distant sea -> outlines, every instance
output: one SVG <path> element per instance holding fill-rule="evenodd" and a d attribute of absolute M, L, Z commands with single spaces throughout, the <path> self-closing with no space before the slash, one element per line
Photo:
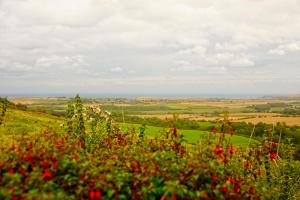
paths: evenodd
<path fill-rule="evenodd" d="M 156 93 L 158 94 L 152 93 L 79 93 L 81 97 L 98 98 L 129 98 L 146 97 L 167 98 L 208 98 L 241 99 L 262 98 L 267 97 L 275 97 L 290 96 L 287 94 L 170 94 Z M 77 94 L 75 93 L 11 93 L 7 94 L 3 93 L 0 93 L 0 96 L 3 97 L 13 98 L 20 97 L 73 97 Z"/>

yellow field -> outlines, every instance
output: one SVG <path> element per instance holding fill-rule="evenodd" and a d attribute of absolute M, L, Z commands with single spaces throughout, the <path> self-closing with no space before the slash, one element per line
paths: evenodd
<path fill-rule="evenodd" d="M 196 99 L 194 100 L 183 100 L 185 101 L 180 104 L 193 105 L 204 106 L 208 106 L 224 108 L 224 107 L 231 108 L 241 108 L 253 105 L 258 105 L 270 103 L 289 103 L 294 101 L 295 100 L 290 100 L 270 99 L 230 99 L 222 100 L 202 99 Z"/>
<path fill-rule="evenodd" d="M 265 123 L 272 124 L 279 122 L 283 122 L 290 126 L 295 125 L 300 125 L 300 117 L 283 117 L 279 115 L 281 114 L 269 113 L 234 113 L 230 115 L 229 119 L 234 122 L 250 122 L 255 124 L 261 122 Z M 210 116 L 187 114 L 181 114 L 180 113 L 179 118 L 183 119 L 196 120 L 205 120 L 209 121 L 222 120 L 223 118 L 222 116 L 218 117 L 214 116 Z M 136 116 L 146 118 L 156 117 L 162 119 L 170 119 L 174 116 L 170 114 L 161 115 L 163 114 L 159 114 L 155 115 L 130 115 L 132 116 Z"/>
<path fill-rule="evenodd" d="M 255 124 L 261 122 L 270 124 L 274 124 L 278 122 L 284 122 L 288 125 L 290 126 L 295 125 L 300 125 L 300 117 L 273 117 L 269 116 L 265 117 L 259 118 L 260 117 L 247 119 L 237 120 L 232 120 L 237 122 L 241 121 L 250 122 Z"/>

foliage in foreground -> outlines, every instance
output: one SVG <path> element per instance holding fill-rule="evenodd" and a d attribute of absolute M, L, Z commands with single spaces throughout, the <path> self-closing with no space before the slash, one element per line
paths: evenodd
<path fill-rule="evenodd" d="M 268 142 L 262 147 L 250 150 L 246 153 L 234 148 L 228 139 L 223 138 L 222 135 L 210 135 L 210 139 L 198 145 L 197 151 L 187 152 L 185 147 L 181 143 L 181 139 L 175 128 L 155 140 L 142 139 L 134 132 L 123 132 L 117 129 L 111 135 L 102 135 L 96 138 L 97 142 L 91 150 L 87 151 L 85 146 L 80 139 L 73 139 L 66 135 L 64 136 L 45 132 L 41 135 L 19 137 L 11 147 L 1 146 L 0 180 L 0 199 L 29 199 L 33 198 L 78 199 L 125 199 L 129 198 L 140 199 L 174 199 L 178 198 L 183 199 L 275 199 L 280 197 L 280 188 L 273 182 L 276 178 L 276 170 L 272 170 L 275 162 L 286 170 L 290 170 L 290 166 L 283 165 L 277 160 L 276 144 Z M 289 181 L 290 177 L 276 182 Z"/>
<path fill-rule="evenodd" d="M 121 130 L 113 124 L 107 113 L 92 107 L 84 112 L 78 97 L 74 106 L 70 105 L 70 116 L 68 120 L 68 126 L 65 134 L 59 134 L 54 131 L 45 131 L 39 134 L 31 135 L 22 135 L 15 139 L 12 145 L 2 144 L 0 148 L 0 199 L 141 199 L 285 199 L 292 198 L 297 191 L 299 183 L 299 163 L 292 161 L 292 150 L 267 138 L 262 145 L 246 151 L 236 147 L 231 142 L 231 137 L 221 133 L 217 133 L 216 129 L 193 148 L 185 145 L 175 126 L 155 139 L 147 139 L 143 133 L 145 127 L 141 128 L 139 134 L 132 130 Z M 86 129 L 85 124 L 90 124 L 90 130 Z M 230 135 L 235 133 L 230 129 Z"/>

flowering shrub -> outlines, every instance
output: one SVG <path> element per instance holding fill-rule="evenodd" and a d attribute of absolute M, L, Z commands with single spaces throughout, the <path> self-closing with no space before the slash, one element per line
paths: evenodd
<path fill-rule="evenodd" d="M 299 176 L 300 172 L 299 163 L 293 162 L 290 156 L 283 150 L 288 148 L 282 144 L 275 143 L 272 139 L 266 137 L 262 145 L 244 150 L 231 142 L 231 136 L 235 134 L 230 124 L 226 119 L 220 131 L 215 128 L 195 146 L 187 145 L 175 126 L 154 139 L 150 139 L 144 134 L 145 124 L 140 128 L 138 133 L 134 130 L 122 130 L 113 124 L 109 114 L 102 111 L 96 107 L 84 108 L 81 104 L 80 98 L 76 98 L 76 104 L 70 103 L 68 112 L 66 133 L 63 134 L 48 130 L 36 135 L 22 135 L 15 138 L 12 145 L 0 144 L 0 199 L 88 199 L 92 200 L 105 199 L 227 199 L 284 199 L 293 198 L 298 188 L 300 180 Z"/>
<path fill-rule="evenodd" d="M 146 199 L 266 199 L 274 199 L 279 188 L 274 186 L 267 177 L 272 178 L 272 171 L 266 168 L 266 163 L 272 166 L 277 157 L 272 155 L 272 150 L 268 153 L 264 152 L 269 148 L 259 147 L 244 152 L 241 148 L 235 147 L 230 141 L 230 136 L 222 137 L 222 133 L 208 134 L 207 138 L 197 145 L 197 150 L 193 150 L 184 144 L 181 136 L 175 127 L 165 134 L 153 139 L 141 139 L 138 133 L 117 129 L 113 130 L 115 134 L 102 134 L 97 136 L 97 142 L 90 151 L 86 151 L 81 139 L 68 136 L 45 132 L 39 135 L 29 137 L 25 135 L 20 136 L 11 147 L 1 146 L 0 169 L 0 199 L 10 198 L 15 199 L 49 198 L 62 199 Z"/>

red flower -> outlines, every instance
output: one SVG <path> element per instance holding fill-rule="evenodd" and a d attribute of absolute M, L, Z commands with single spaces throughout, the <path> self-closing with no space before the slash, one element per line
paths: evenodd
<path fill-rule="evenodd" d="M 47 164 L 46 160 L 43 160 L 40 165 L 42 168 L 46 168 L 48 164 Z"/>
<path fill-rule="evenodd" d="M 179 151 L 181 156 L 182 157 L 183 157 L 185 152 L 184 147 L 181 147 Z"/>
<path fill-rule="evenodd" d="M 123 137 L 121 136 L 116 137 L 118 138 L 118 141 L 122 141 L 123 139 Z"/>
<path fill-rule="evenodd" d="M 236 151 L 231 145 L 228 150 L 228 152 L 230 152 L 232 154 L 236 152 Z"/>
<path fill-rule="evenodd" d="M 53 162 L 52 167 L 53 170 L 57 170 L 57 162 Z"/>
<path fill-rule="evenodd" d="M 229 162 L 228 161 L 226 154 L 222 160 L 224 164 L 225 162 L 225 164 Z"/>
<path fill-rule="evenodd" d="M 166 196 L 164 195 L 163 195 L 160 200 L 166 200 Z"/>
<path fill-rule="evenodd" d="M 220 155 L 225 151 L 218 145 L 217 146 L 214 151 L 216 153 L 214 154 Z"/>
<path fill-rule="evenodd" d="M 99 200 L 99 198 L 100 200 L 102 195 L 100 190 L 98 188 L 95 193 L 95 198 Z"/>
<path fill-rule="evenodd" d="M 217 133 L 217 129 L 214 127 L 212 130 L 212 131 L 215 135 Z"/>
<path fill-rule="evenodd" d="M 249 190 L 249 195 L 253 195 L 254 193 L 254 187 L 251 187 Z"/>
<path fill-rule="evenodd" d="M 13 195 L 12 200 L 18 200 L 21 199 L 17 196 L 14 196 Z"/>
<path fill-rule="evenodd" d="M 147 170 L 149 166 L 146 164 L 145 164 L 143 168 L 145 170 Z"/>
<path fill-rule="evenodd" d="M 236 193 L 240 193 L 241 191 L 240 185 L 241 187 L 241 182 L 239 181 L 235 184 L 234 189 L 235 194 Z"/>
<path fill-rule="evenodd" d="M 4 164 L 1 162 L 0 163 L 0 168 L 2 168 Z"/>
<path fill-rule="evenodd" d="M 59 140 L 55 143 L 55 147 L 58 148 L 64 145 L 65 141 L 64 143 L 64 140 Z"/>
<path fill-rule="evenodd" d="M 52 178 L 52 174 L 47 170 L 49 169 L 46 169 L 42 176 L 42 178 L 43 180 L 50 179 Z"/>
<path fill-rule="evenodd" d="M 226 183 L 234 183 L 235 181 L 236 180 L 232 177 L 229 177 L 226 181 Z"/>
<path fill-rule="evenodd" d="M 273 152 L 270 153 L 269 156 L 272 161 L 274 159 L 277 158 L 277 153 L 273 151 Z"/>
<path fill-rule="evenodd" d="M 219 188 L 220 192 L 222 192 L 224 194 L 226 194 L 228 192 L 228 188 L 224 186 L 222 186 L 221 188 L 220 186 L 220 190 Z"/>
<path fill-rule="evenodd" d="M 272 148 L 276 148 L 277 146 L 277 144 L 276 143 L 272 143 Z"/>
<path fill-rule="evenodd" d="M 25 158 L 26 161 L 29 161 L 32 157 L 30 153 L 27 153 L 26 157 Z"/>
<path fill-rule="evenodd" d="M 225 138 L 225 133 L 222 133 L 221 137 L 222 135 L 222 138 Z"/>
<path fill-rule="evenodd" d="M 14 170 L 15 169 L 12 168 L 8 169 L 8 173 L 11 174 L 15 173 L 14 172 Z"/>
<path fill-rule="evenodd" d="M 175 137 L 177 137 L 177 129 L 175 125 L 174 124 L 173 135 Z"/>
<path fill-rule="evenodd" d="M 13 152 L 16 148 L 14 144 L 13 144 L 11 148 L 11 149 Z"/>
<path fill-rule="evenodd" d="M 214 181 L 218 181 L 218 179 L 216 175 L 214 174 L 212 174 L 211 177 Z"/>
<path fill-rule="evenodd" d="M 176 196 L 173 192 L 172 195 L 172 200 L 177 200 Z"/>
<path fill-rule="evenodd" d="M 64 145 L 64 143 L 65 143 L 63 139 L 62 140 L 58 140 L 56 144 L 59 145 Z"/>
<path fill-rule="evenodd" d="M 230 136 L 233 136 L 234 134 L 234 132 L 231 128 L 230 132 Z"/>
<path fill-rule="evenodd" d="M 95 194 L 94 190 L 91 190 L 89 194 L 89 198 L 91 199 L 95 199 Z"/>
<path fill-rule="evenodd" d="M 33 146 L 30 142 L 28 145 L 28 149 L 30 150 L 34 147 Z"/>
<path fill-rule="evenodd" d="M 27 172 L 27 170 L 21 167 L 19 170 L 19 172 L 23 175 L 25 175 Z"/>
<path fill-rule="evenodd" d="M 240 193 L 241 191 L 241 183 L 242 179 L 240 175 L 238 177 L 238 181 L 234 186 L 234 192 L 236 193 Z"/>
<path fill-rule="evenodd" d="M 50 159 L 53 163 L 54 162 L 56 161 L 56 158 L 53 156 L 51 156 Z"/>

